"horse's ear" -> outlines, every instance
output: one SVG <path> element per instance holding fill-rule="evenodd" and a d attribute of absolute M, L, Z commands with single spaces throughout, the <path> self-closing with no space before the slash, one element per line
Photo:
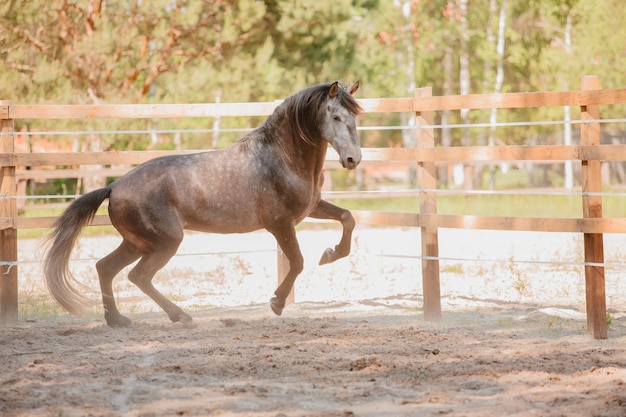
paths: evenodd
<path fill-rule="evenodd" d="M 360 80 L 357 80 L 349 89 L 348 91 L 350 95 L 353 95 L 358 89 L 360 85 Z"/>
<path fill-rule="evenodd" d="M 338 93 L 339 88 L 339 84 L 338 81 L 335 81 L 335 82 L 331 84 L 329 91 L 329 96 L 330 98 L 334 98 Z"/>

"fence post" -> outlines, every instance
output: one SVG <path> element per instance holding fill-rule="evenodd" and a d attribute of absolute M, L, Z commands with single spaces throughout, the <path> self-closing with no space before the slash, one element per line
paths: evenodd
<path fill-rule="evenodd" d="M 596 339 L 607 339 L 605 281 L 603 239 L 603 233 L 584 233 L 586 299 L 587 321 L 588 332 Z M 588 161 L 583 159 L 581 171 L 583 218 L 602 218 L 602 197 L 598 195 L 590 195 L 586 193 L 600 193 L 602 188 L 601 161 L 594 160 Z M 600 124 L 596 122 L 589 122 L 580 124 L 581 145 L 600 145 Z M 600 120 L 600 115 L 599 105 L 581 105 L 581 120 Z M 582 76 L 581 81 L 581 90 L 599 90 L 599 79 L 595 76 Z"/>
<path fill-rule="evenodd" d="M 424 320 L 439 320 L 441 316 L 440 276 L 438 254 L 438 231 L 437 226 L 426 225 L 421 227 L 422 273 L 424 308 Z M 420 215 L 436 215 L 437 211 L 436 193 L 428 190 L 433 190 L 437 188 L 436 167 L 434 162 L 418 162 L 417 174 L 418 188 L 425 191 L 419 193 Z M 420 111 L 416 109 L 417 141 L 418 153 L 420 148 L 434 148 L 434 131 L 432 127 L 433 121 L 432 111 Z M 432 96 L 432 87 L 423 87 L 415 90 L 414 98 Z"/>
<path fill-rule="evenodd" d="M 18 317 L 17 252 L 17 230 L 13 221 L 17 215 L 17 206 L 15 198 L 17 192 L 14 161 L 3 162 L 0 174 L 0 217 L 11 218 L 11 225 L 0 230 L 0 323 L 15 323 Z M 14 124 L 9 114 L 10 100 L 0 100 L 0 154 L 14 154 Z"/>

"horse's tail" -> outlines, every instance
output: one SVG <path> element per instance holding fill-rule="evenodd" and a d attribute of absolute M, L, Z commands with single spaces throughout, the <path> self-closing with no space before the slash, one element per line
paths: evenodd
<path fill-rule="evenodd" d="M 90 192 L 76 199 L 55 222 L 54 229 L 48 239 L 51 243 L 49 246 L 43 261 L 43 271 L 48 289 L 53 298 L 72 314 L 78 315 L 86 313 L 90 304 L 89 299 L 78 290 L 76 285 L 82 285 L 73 277 L 68 266 L 71 253 L 83 227 L 93 219 L 99 207 L 110 194 L 111 189 L 107 187 Z"/>

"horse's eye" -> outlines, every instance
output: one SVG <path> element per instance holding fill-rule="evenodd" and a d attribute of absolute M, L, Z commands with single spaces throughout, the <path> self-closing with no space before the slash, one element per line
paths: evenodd
<path fill-rule="evenodd" d="M 339 116 L 335 116 L 333 117 L 335 121 L 340 122 L 341 122 L 341 118 Z"/>

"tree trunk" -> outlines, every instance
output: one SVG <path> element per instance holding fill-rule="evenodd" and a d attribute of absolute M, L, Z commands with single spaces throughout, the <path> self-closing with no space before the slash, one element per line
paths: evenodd
<path fill-rule="evenodd" d="M 459 29 L 460 33 L 460 56 L 459 60 L 460 68 L 459 78 L 460 88 L 460 95 L 468 95 L 470 91 L 470 68 L 469 49 L 468 45 L 469 41 L 469 32 L 467 16 L 468 14 L 468 6 L 469 0 L 458 0 L 458 5 L 460 13 Z M 464 171 L 464 189 L 473 189 L 473 178 L 474 166 L 466 163 Z M 462 146 L 472 146 L 469 128 L 462 128 Z M 463 124 L 470 124 L 469 109 L 461 109 L 460 113 Z"/>
<path fill-rule="evenodd" d="M 571 53 L 571 34 L 572 24 L 571 11 L 568 11 L 564 33 L 564 45 L 566 56 L 566 64 L 569 60 L 569 56 Z M 567 106 L 564 107 L 564 145 L 572 145 L 572 132 L 570 108 Z M 573 188 L 573 162 L 569 160 L 565 161 L 564 172 L 564 185 L 567 190 Z M 564 77 L 563 86 L 565 91 L 569 90 L 569 85 L 566 77 Z"/>
<path fill-rule="evenodd" d="M 453 56 L 453 48 L 447 47 L 444 53 L 444 59 L 443 63 L 444 69 L 444 78 L 443 93 L 445 97 L 453 94 L 453 73 L 454 69 Z M 441 112 L 442 135 L 441 139 L 443 147 L 450 147 L 452 144 L 452 140 L 451 129 L 446 127 L 449 123 L 451 110 L 445 110 Z M 443 184 L 450 186 L 452 176 L 448 174 L 448 170 L 454 167 L 447 166 L 442 169 L 439 174 Z"/>
<path fill-rule="evenodd" d="M 504 79 L 504 67 L 503 69 L 504 60 L 505 42 L 507 13 L 506 9 L 508 0 L 502 0 L 498 22 L 498 30 L 496 50 L 498 59 L 497 60 L 496 78 L 493 92 L 497 94 L 501 92 Z M 497 114 L 498 110 L 494 108 L 491 110 L 490 119 L 490 126 L 488 142 L 488 146 L 494 146 L 495 142 L 495 135 L 497 119 Z M 495 179 L 494 166 L 490 164 L 489 171 L 489 181 L 490 189 L 495 189 Z"/>
<path fill-rule="evenodd" d="M 404 23 L 404 57 L 405 79 L 406 90 L 409 97 L 412 97 L 416 88 L 415 75 L 415 62 L 412 32 L 410 23 L 411 13 L 411 0 L 404 0 L 401 4 L 398 0 L 394 4 L 401 7 Z M 409 128 L 402 130 L 403 147 L 407 148 L 413 148 L 417 146 L 417 134 L 415 130 L 416 122 L 414 114 L 409 114 L 403 113 L 401 116 L 401 123 Z M 407 174 L 410 187 L 415 187 L 417 183 L 416 167 L 410 165 Z"/>

